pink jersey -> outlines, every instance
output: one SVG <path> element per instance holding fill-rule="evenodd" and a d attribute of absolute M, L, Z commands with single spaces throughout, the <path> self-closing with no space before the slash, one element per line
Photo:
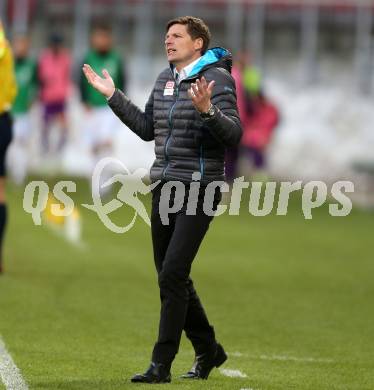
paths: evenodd
<path fill-rule="evenodd" d="M 55 53 L 50 49 L 46 49 L 42 54 L 40 58 L 38 72 L 39 79 L 41 83 L 41 89 L 40 96 L 42 102 L 47 104 L 52 103 L 64 102 L 67 98 L 71 89 L 70 70 L 71 72 L 71 57 L 67 50 L 61 50 L 57 53 Z"/>
<path fill-rule="evenodd" d="M 275 105 L 264 98 L 258 98 L 253 101 L 254 112 L 248 120 L 245 127 L 243 127 L 242 145 L 258 150 L 262 150 L 267 146 L 271 139 L 272 134 L 279 121 L 279 113 Z"/>

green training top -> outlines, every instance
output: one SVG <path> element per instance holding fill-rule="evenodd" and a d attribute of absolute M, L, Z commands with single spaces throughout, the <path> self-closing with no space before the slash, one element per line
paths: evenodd
<path fill-rule="evenodd" d="M 125 89 L 125 82 L 123 64 L 119 54 L 113 50 L 106 53 L 99 53 L 91 49 L 86 55 L 83 62 L 90 65 L 94 71 L 102 77 L 102 70 L 106 68 L 113 80 L 117 88 Z M 91 106 L 103 106 L 107 104 L 106 98 L 92 87 L 87 81 L 82 71 L 81 73 L 80 80 L 80 89 L 82 100 L 85 103 Z"/>
<path fill-rule="evenodd" d="M 23 59 L 16 59 L 15 64 L 15 71 L 17 84 L 18 88 L 18 92 L 12 110 L 13 114 L 19 114 L 26 113 L 29 109 L 36 95 L 38 86 L 37 72 L 37 68 L 36 63 L 33 59 L 29 58 L 25 58 Z"/>

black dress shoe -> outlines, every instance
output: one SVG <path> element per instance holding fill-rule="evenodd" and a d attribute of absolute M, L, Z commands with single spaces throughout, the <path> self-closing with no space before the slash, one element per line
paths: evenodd
<path fill-rule="evenodd" d="M 160 363 L 155 363 L 153 361 L 147 371 L 143 374 L 137 374 L 131 378 L 131 382 L 146 383 L 167 383 L 171 382 L 170 368 L 165 365 Z"/>
<path fill-rule="evenodd" d="M 212 352 L 207 352 L 203 354 L 196 356 L 193 366 L 190 371 L 182 376 L 182 378 L 189 379 L 207 379 L 211 371 L 214 367 L 219 367 L 227 360 L 227 356 L 223 348 L 220 344 L 217 344 L 216 349 Z"/>

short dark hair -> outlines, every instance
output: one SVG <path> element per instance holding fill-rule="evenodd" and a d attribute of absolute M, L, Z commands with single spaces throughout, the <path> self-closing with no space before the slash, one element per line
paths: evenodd
<path fill-rule="evenodd" d="M 91 33 L 101 31 L 99 32 L 104 32 L 108 34 L 111 34 L 112 32 L 112 28 L 110 24 L 104 21 L 97 21 L 92 25 L 91 29 Z"/>
<path fill-rule="evenodd" d="M 166 28 L 167 33 L 170 27 L 176 24 L 186 25 L 188 34 L 190 35 L 193 40 L 200 38 L 203 40 L 203 46 L 201 50 L 201 54 L 204 54 L 207 50 L 209 46 L 211 35 L 208 27 L 202 19 L 191 16 L 185 16 L 181 17 L 175 18 L 168 22 Z"/>

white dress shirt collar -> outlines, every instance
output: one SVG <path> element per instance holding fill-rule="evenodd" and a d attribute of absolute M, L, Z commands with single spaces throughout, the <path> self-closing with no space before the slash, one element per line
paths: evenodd
<path fill-rule="evenodd" d="M 180 72 L 177 72 L 177 71 L 175 67 L 174 68 L 174 76 L 176 79 L 176 74 L 178 73 L 179 76 L 178 77 L 177 84 L 181 83 L 180 82 L 188 77 L 193 68 L 201 58 L 201 56 L 194 61 L 188 65 L 183 68 L 182 68 Z"/>

